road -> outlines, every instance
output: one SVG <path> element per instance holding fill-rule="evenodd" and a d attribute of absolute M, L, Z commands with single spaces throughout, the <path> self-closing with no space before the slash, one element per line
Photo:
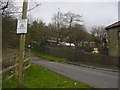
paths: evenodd
<path fill-rule="evenodd" d="M 118 88 L 118 73 L 116 72 L 105 71 L 93 69 L 92 68 L 88 68 L 75 65 L 67 64 L 66 63 L 54 62 L 45 60 L 33 61 L 32 59 L 32 62 L 41 66 L 49 69 L 62 75 L 78 81 L 86 84 L 92 87 L 99 88 Z"/>

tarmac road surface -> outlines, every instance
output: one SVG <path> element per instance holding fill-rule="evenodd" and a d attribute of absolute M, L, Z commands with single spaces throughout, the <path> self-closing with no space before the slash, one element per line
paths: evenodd
<path fill-rule="evenodd" d="M 100 70 L 84 67 L 83 67 L 75 65 L 67 64 L 65 63 L 55 62 L 44 60 L 38 60 L 36 61 L 32 60 L 32 62 L 46 68 L 48 68 L 48 69 L 58 73 L 62 75 L 78 81 L 93 87 L 98 88 L 118 88 L 118 72 L 113 72 Z"/>

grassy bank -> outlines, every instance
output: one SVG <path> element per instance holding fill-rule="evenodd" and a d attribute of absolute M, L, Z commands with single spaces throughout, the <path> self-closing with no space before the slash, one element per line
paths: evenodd
<path fill-rule="evenodd" d="M 56 73 L 46 69 L 47 68 L 43 68 L 38 66 L 34 64 L 32 64 L 30 69 L 29 67 L 29 69 L 25 71 L 24 82 L 24 88 L 89 88 L 86 90 L 92 90 L 94 89 L 89 87 L 89 86 L 82 83 L 80 83 L 76 81 L 70 79 L 62 76 L 58 74 L 56 74 Z M 4 83 L 3 84 L 3 88 L 15 88 L 19 87 L 17 85 L 17 79 L 14 79 L 8 82 Z"/>
<path fill-rule="evenodd" d="M 66 59 L 64 58 L 56 57 L 45 54 L 41 53 L 42 52 L 32 51 L 32 53 L 33 53 L 37 56 L 42 57 L 40 58 L 44 58 L 48 60 L 57 61 L 66 61 Z"/>

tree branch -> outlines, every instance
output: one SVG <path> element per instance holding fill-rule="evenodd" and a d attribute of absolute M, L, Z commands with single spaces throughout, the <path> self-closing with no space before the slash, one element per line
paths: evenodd
<path fill-rule="evenodd" d="M 9 0 L 8 0 L 6 4 L 6 5 L 1 8 L 0 9 L 1 10 L 6 10 L 4 9 L 8 8 Z"/>
<path fill-rule="evenodd" d="M 32 8 L 26 11 L 30 11 L 36 8 L 42 4 L 35 4 L 37 5 Z"/>
<path fill-rule="evenodd" d="M 2 9 L 2 15 L 4 15 L 6 10 L 4 9 L 7 9 L 9 4 L 9 0 L 8 0 L 6 4 L 6 5 L 1 8 L 0 9 L 1 11 Z M 36 8 L 42 4 L 38 4 L 35 2 L 36 5 L 33 7 L 27 10 L 28 11 L 30 11 Z M 23 12 L 18 12 L 15 11 L 11 12 L 6 12 L 10 14 L 15 13 L 21 13 Z"/>

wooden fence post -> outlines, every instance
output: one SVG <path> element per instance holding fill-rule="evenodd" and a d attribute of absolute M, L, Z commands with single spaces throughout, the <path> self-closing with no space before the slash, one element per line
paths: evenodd
<path fill-rule="evenodd" d="M 31 49 L 29 47 L 29 58 L 30 60 L 31 58 Z M 28 63 L 30 66 L 30 61 L 29 59 L 29 63 Z"/>
<path fill-rule="evenodd" d="M 18 67 L 15 67 L 15 77 L 18 78 Z M 15 58 L 15 64 L 19 63 L 18 62 L 18 57 L 16 53 Z"/>

